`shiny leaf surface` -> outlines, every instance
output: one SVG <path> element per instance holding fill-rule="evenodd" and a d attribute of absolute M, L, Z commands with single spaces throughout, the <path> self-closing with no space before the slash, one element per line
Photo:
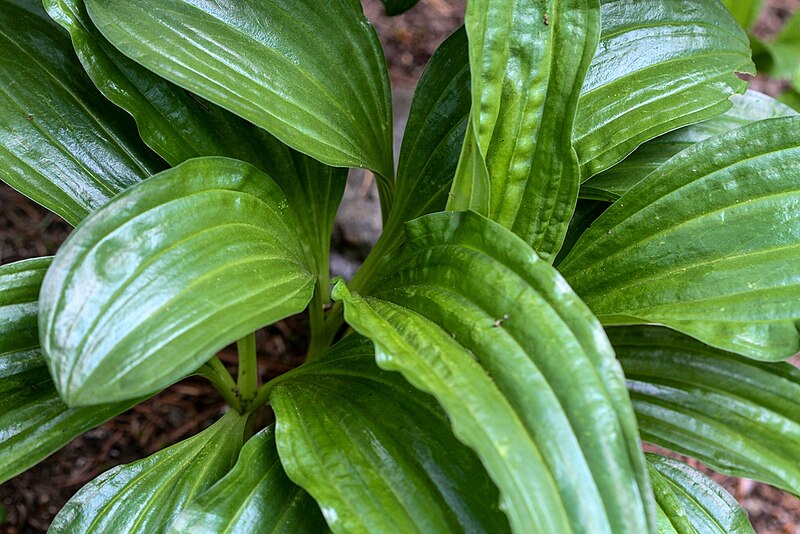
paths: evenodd
<path fill-rule="evenodd" d="M 447 417 L 432 397 L 420 393 L 397 373 L 382 371 L 376 366 L 372 342 L 360 336 L 350 335 L 317 359 L 280 379 L 270 397 L 277 419 L 276 434 L 279 454 L 288 474 L 315 497 L 333 532 L 508 532 L 508 521 L 497 506 L 498 493 L 475 454 L 453 436 Z"/>
<path fill-rule="evenodd" d="M 605 324 L 659 323 L 686 333 L 710 345 L 758 359 L 775 361 L 787 358 L 800 351 L 800 284 L 794 262 L 800 245 L 800 225 L 796 214 L 800 205 L 800 187 L 796 178 L 800 170 L 800 118 L 790 117 L 760 121 L 703 141 L 685 150 L 636 185 L 605 212 L 581 238 L 559 268 L 574 289 Z"/>
<path fill-rule="evenodd" d="M 138 138 L 133 121 L 113 105 L 107 102 L 84 73 L 67 38 L 41 8 L 32 3 L 24 7 L 9 0 L 1 0 L 0 5 L 0 179 L 74 225 L 121 191 L 163 168 L 163 164 Z"/>
<path fill-rule="evenodd" d="M 270 132 L 287 145 L 331 165 L 370 168 L 388 180 L 393 177 L 392 159 L 391 106 L 388 77 L 384 58 L 375 32 L 364 16 L 360 4 L 353 0 L 318 2 L 311 0 L 245 0 L 231 4 L 217 4 L 194 0 L 157 0 L 144 3 L 121 3 L 114 0 L 87 0 L 86 4 L 90 16 L 104 36 L 127 56 L 167 79 L 235 113 Z"/>
<path fill-rule="evenodd" d="M 469 128 L 448 208 L 454 210 L 472 209 L 509 228 L 528 242 L 546 260 L 551 261 L 561 246 L 576 202 L 580 180 L 577 156 L 572 148 L 571 136 L 577 103 L 586 73 L 596 49 L 600 31 L 600 0 L 522 0 L 511 2 L 503 0 L 476 0 L 468 3 L 465 23 L 469 39 L 472 103 Z"/>
<path fill-rule="evenodd" d="M 295 218 L 282 192 L 269 177 L 248 164 L 223 158 L 195 159 L 137 185 L 91 216 L 74 232 L 56 256 L 42 288 L 40 326 L 42 345 L 58 390 L 69 405 L 82 405 L 131 398 L 154 392 L 187 375 L 223 347 L 261 327 L 303 310 L 311 297 L 314 279 L 305 264 Z"/>
<path fill-rule="evenodd" d="M 602 33 L 597 53 L 586 77 L 575 121 L 574 142 L 580 160 L 582 179 L 586 180 L 620 161 L 642 143 L 670 131 L 717 115 L 730 107 L 729 97 L 746 89 L 747 83 L 737 77 L 734 72 L 754 73 L 748 37 L 720 2 L 705 0 L 602 0 Z"/>
<path fill-rule="evenodd" d="M 599 323 L 553 268 L 510 231 L 472 212 L 430 215 L 407 224 L 407 244 L 387 259 L 371 297 L 351 294 L 341 282 L 334 290 L 334 298 L 345 300 L 345 316 L 350 325 L 375 342 L 377 363 L 384 369 L 400 371 L 414 386 L 435 396 L 449 416 L 456 436 L 475 450 L 501 492 L 501 505 L 516 532 L 579 532 L 596 531 L 643 532 L 655 529 L 649 504 L 650 488 L 622 373 Z"/>
<path fill-rule="evenodd" d="M 249 439 L 242 449 L 238 459 L 232 470 L 214 485 L 192 501 L 169 528 L 174 533 L 190 532 L 194 534 L 242 534 L 268 532 L 275 534 L 318 534 L 327 530 L 325 522 L 317 504 L 304 490 L 292 483 L 283 470 L 275 445 L 274 427 L 270 426 Z"/>
<path fill-rule="evenodd" d="M 246 418 L 232 410 L 203 432 L 141 460 L 111 469 L 84 486 L 62 509 L 53 521 L 49 533 L 68 533 L 79 532 L 85 534 L 115 532 L 133 534 L 163 532 L 190 502 L 226 474 L 234 464 L 242 444 Z"/>
<path fill-rule="evenodd" d="M 661 327 L 619 327 L 609 329 L 608 333 L 628 380 L 628 386 L 643 439 L 696 458 L 718 471 L 737 476 L 760 480 L 785 489 L 800 495 L 800 468 L 797 463 L 800 452 L 800 370 L 786 363 L 762 363 L 709 347 L 683 335 Z"/>

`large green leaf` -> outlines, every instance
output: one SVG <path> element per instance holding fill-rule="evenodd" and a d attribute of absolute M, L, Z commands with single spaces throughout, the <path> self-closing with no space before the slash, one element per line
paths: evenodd
<path fill-rule="evenodd" d="M 699 123 L 685 127 L 657 138 L 644 144 L 619 164 L 587 181 L 581 188 L 581 197 L 614 201 L 666 161 L 681 151 L 712 136 L 732 130 L 753 122 L 770 118 L 798 115 L 793 109 L 764 94 L 749 90 L 743 95 L 734 95 L 731 99 L 733 107 L 725 113 Z"/>
<path fill-rule="evenodd" d="M 800 370 L 786 363 L 762 363 L 709 347 L 683 335 L 660 327 L 621 327 L 609 329 L 609 336 L 623 366 L 642 435 L 645 440 L 697 458 L 718 471 L 764 481 L 800 495 L 800 467 L 797 462 L 800 452 Z"/>
<path fill-rule="evenodd" d="M 400 371 L 415 387 L 434 395 L 450 418 L 455 435 L 475 450 L 501 492 L 501 505 L 516 532 L 648 532 L 654 530 L 651 495 L 634 418 L 621 371 L 599 323 L 561 277 L 526 244 L 508 230 L 476 214 L 451 212 L 423 217 L 408 224 L 406 245 L 388 257 L 371 297 L 351 294 L 341 282 L 334 290 L 334 297 L 345 301 L 345 318 L 356 330 L 374 340 L 378 363 L 383 369 Z"/>
<path fill-rule="evenodd" d="M 755 24 L 761 10 L 762 0 L 722 0 L 722 2 L 731 13 L 742 28 L 749 29 Z"/>
<path fill-rule="evenodd" d="M 475 454 L 453 436 L 447 417 L 432 398 L 419 392 L 398 374 L 382 371 L 376 366 L 372 342 L 360 336 L 352 334 L 309 364 L 280 379 L 271 396 L 277 422 L 276 435 L 279 454 L 289 476 L 311 493 L 320 505 L 333 532 L 484 532 L 499 533 L 508 531 L 508 522 L 498 507 L 498 493 Z"/>
<path fill-rule="evenodd" d="M 472 109 L 461 161 L 456 175 L 448 208 L 455 210 L 473 209 L 510 228 L 533 246 L 542 257 L 550 262 L 561 247 L 576 202 L 580 180 L 577 156 L 572 148 L 571 135 L 581 87 L 597 46 L 600 30 L 600 0 L 476 0 L 468 3 L 466 16 L 472 84 Z"/>
<path fill-rule="evenodd" d="M 586 77 L 575 122 L 574 140 L 584 180 L 616 164 L 643 142 L 680 127 L 717 115 L 730 107 L 729 97 L 746 89 L 747 83 L 736 76 L 735 72 L 754 73 L 748 37 L 720 2 L 712 0 L 602 0 L 602 33 L 597 53 Z"/>
<path fill-rule="evenodd" d="M 201 534 L 242 534 L 268 532 L 275 534 L 318 534 L 326 531 L 325 522 L 317 504 L 304 490 L 292 483 L 285 473 L 276 449 L 274 427 L 270 426 L 249 439 L 242 449 L 236 464 L 227 475 L 191 502 L 171 525 L 169 532 Z"/>
<path fill-rule="evenodd" d="M 244 0 L 234 3 L 219 4 L 193 0 L 154 0 L 146 3 L 109 0 L 86 0 L 89 15 L 106 38 L 129 57 L 167 79 L 235 113 L 270 132 L 286 144 L 325 163 L 336 166 L 369 168 L 385 178 L 384 190 L 393 178 L 391 102 L 386 64 L 375 31 L 363 15 L 360 3 L 355 0 L 333 0 L 322 2 L 311 0 Z"/>
<path fill-rule="evenodd" d="M 311 297 L 314 279 L 305 264 L 295 218 L 278 186 L 266 175 L 246 163 L 222 158 L 201 158 L 190 161 L 135 186 L 87 219 L 72 235 L 57 254 L 42 287 L 40 325 L 43 349 L 60 394 L 70 406 L 126 399 L 152 393 L 192 372 L 221 348 L 263 326 L 303 310 Z"/>
<path fill-rule="evenodd" d="M 37 319 L 39 289 L 45 273 L 51 262 L 51 258 L 41 258 L 0 266 L 0 483 L 34 465 L 66 444 L 79 434 L 126 410 L 136 402 L 75 409 L 69 409 L 60 399 L 54 387 L 39 347 Z"/>
<path fill-rule="evenodd" d="M 654 489 L 659 510 L 659 534 L 755 534 L 746 514 L 737 501 L 725 490 L 708 477 L 679 461 L 648 453 L 647 457 L 650 476 Z"/>
<path fill-rule="evenodd" d="M 9 0 L 1 0 L 0 5 L 0 179 L 75 225 L 89 213 L 129 186 L 163 168 L 163 164 L 138 138 L 133 121 L 102 97 L 85 74 L 73 52 L 69 40 L 40 7 L 31 2 L 25 8 Z"/>
<path fill-rule="evenodd" d="M 594 222 L 559 268 L 567 280 L 605 324 L 657 323 L 672 327 L 716 347 L 762 360 L 782 360 L 800 351 L 800 279 L 797 275 L 795 258 L 800 246 L 800 185 L 796 178 L 800 170 L 800 117 L 790 117 L 760 121 L 703 141 L 680 153 L 636 185 Z"/>
<path fill-rule="evenodd" d="M 111 469 L 86 485 L 64 506 L 52 523 L 49 532 L 90 534 L 115 532 L 130 534 L 163 532 L 189 503 L 226 474 L 235 463 L 242 444 L 247 418 L 231 410 L 212 426 L 199 434 L 141 460 Z"/>

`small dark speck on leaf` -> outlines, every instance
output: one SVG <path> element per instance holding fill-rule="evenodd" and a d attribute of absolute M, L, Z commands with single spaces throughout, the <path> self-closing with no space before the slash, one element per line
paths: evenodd
<path fill-rule="evenodd" d="M 29 114 L 28 113 L 27 118 L 29 121 L 33 121 L 34 119 L 33 115 Z"/>
<path fill-rule="evenodd" d="M 545 26 L 549 26 L 549 17 L 547 13 L 545 13 L 543 17 Z"/>

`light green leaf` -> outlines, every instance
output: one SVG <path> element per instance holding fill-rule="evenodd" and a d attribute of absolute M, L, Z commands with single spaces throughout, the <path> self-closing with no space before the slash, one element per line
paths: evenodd
<path fill-rule="evenodd" d="M 571 136 L 577 104 L 584 78 L 596 49 L 600 31 L 600 0 L 516 0 L 476 0 L 468 3 L 466 16 L 472 83 L 472 109 L 461 161 L 456 175 L 448 208 L 454 210 L 474 209 L 509 228 L 528 242 L 544 259 L 551 261 L 561 246 L 576 202 L 580 180 L 577 157 L 571 145 Z"/>
<path fill-rule="evenodd" d="M 702 122 L 685 127 L 657 138 L 644 144 L 624 160 L 610 169 L 592 178 L 581 186 L 581 197 L 615 201 L 634 185 L 679 152 L 705 139 L 763 119 L 798 115 L 794 110 L 770 97 L 755 91 L 748 91 L 743 95 L 735 95 L 730 98 L 734 105 L 727 112 Z"/>
<path fill-rule="evenodd" d="M 800 283 L 794 263 L 800 244 L 800 186 L 796 178 L 800 170 L 800 117 L 790 117 L 760 121 L 703 141 L 677 155 L 636 185 L 597 219 L 560 266 L 560 271 L 604 324 L 660 323 L 685 333 L 710 345 L 757 359 L 776 361 L 787 358 L 800 351 Z"/>
<path fill-rule="evenodd" d="M 659 534 L 755 534 L 746 513 L 732 496 L 709 477 L 681 462 L 668 458 L 648 453 L 647 457 L 650 475 L 654 488 L 660 515 Z"/>
<path fill-rule="evenodd" d="M 80 533 L 85 534 L 115 532 L 130 534 L 163 532 L 189 503 L 227 473 L 234 464 L 241 447 L 247 418 L 231 410 L 210 427 L 199 434 L 134 463 L 118 466 L 104 473 L 83 487 L 62 509 L 52 523 L 49 533 Z"/>
<path fill-rule="evenodd" d="M 509 531 L 507 520 L 497 506 L 498 493 L 475 454 L 453 436 L 448 420 L 433 398 L 418 391 L 399 374 L 382 371 L 376 366 L 372 342 L 360 336 L 352 334 L 312 362 L 279 379 L 270 399 L 276 414 L 276 438 L 281 459 L 290 477 L 311 493 L 320 505 L 333 532 L 484 532 L 499 533 Z"/>
<path fill-rule="evenodd" d="M 586 180 L 620 161 L 642 143 L 672 130 L 718 115 L 730 107 L 729 97 L 746 89 L 747 83 L 736 76 L 736 72 L 755 73 L 751 60 L 748 37 L 720 2 L 704 0 L 602 0 L 602 33 L 597 53 L 587 74 L 578 108 L 573 138 L 580 162 L 582 179 Z"/>
<path fill-rule="evenodd" d="M 342 282 L 335 287 L 333 297 L 345 301 L 345 318 L 356 330 L 374 340 L 378 363 L 383 369 L 399 371 L 416 387 L 435 396 L 449 416 L 456 436 L 475 450 L 501 492 L 501 505 L 516 532 L 654 532 L 651 494 L 634 418 L 620 369 L 599 323 L 554 269 L 520 239 L 501 226 L 473 213 L 449 213 L 426 216 L 408 224 L 406 245 L 388 257 L 371 297 L 350 294 Z"/>
<path fill-rule="evenodd" d="M 274 427 L 270 426 L 249 439 L 242 449 L 238 459 L 232 470 L 214 485 L 192 501 L 172 524 L 169 531 L 174 533 L 213 534 L 242 534 L 268 532 L 275 534 L 318 534 L 326 531 L 324 519 L 316 503 L 304 490 L 292 483 L 283 470 L 275 445 Z"/>
<path fill-rule="evenodd" d="M 0 0 L 0 132 L 0 179 L 75 225 L 122 190 L 163 168 L 164 164 L 138 138 L 133 121 L 105 99 L 94 87 L 74 56 L 69 40 L 40 7 L 32 3 L 24 8 L 11 0 Z"/>
<path fill-rule="evenodd" d="M 245 0 L 224 5 L 193 0 L 156 0 L 145 3 L 108 0 L 86 0 L 88 13 L 103 35 L 126 55 L 161 76 L 231 111 L 266 130 L 291 147 L 330 165 L 348 167 L 367 167 L 382 176 L 383 192 L 387 203 L 393 176 L 391 106 L 388 75 L 377 35 L 363 14 L 360 3 L 355 0 L 333 0 L 325 2 L 310 0 Z"/>
<path fill-rule="evenodd" d="M 620 327 L 607 330 L 628 379 L 628 386 L 643 439 L 696 458 L 718 471 L 737 476 L 761 480 L 800 495 L 800 467 L 797 462 L 800 452 L 800 370 L 786 363 L 761 363 L 710 347 L 685 336 L 660 327 Z"/>
<path fill-rule="evenodd" d="M 51 258 L 41 258 L 0 266 L 0 483 L 29 468 L 59 449 L 81 433 L 130 408 L 135 402 L 76 409 L 69 409 L 60 399 L 54 387 L 39 347 L 37 321 L 37 301 L 42 280 L 51 262 Z"/>
<path fill-rule="evenodd" d="M 60 394 L 72 406 L 132 398 L 155 392 L 192 372 L 221 348 L 263 326 L 303 310 L 311 297 L 314 279 L 305 264 L 295 218 L 278 186 L 266 175 L 246 163 L 222 158 L 202 158 L 189 161 L 135 186 L 87 219 L 70 237 L 57 254 L 42 287 L 40 325 L 43 349 Z"/>
<path fill-rule="evenodd" d="M 755 24 L 761 10 L 762 0 L 722 0 L 722 2 L 735 18 L 739 25 L 745 29 L 749 29 Z"/>

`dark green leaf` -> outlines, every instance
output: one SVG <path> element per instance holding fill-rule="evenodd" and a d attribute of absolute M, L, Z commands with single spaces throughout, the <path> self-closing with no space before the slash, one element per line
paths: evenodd
<path fill-rule="evenodd" d="M 597 53 L 588 72 L 579 103 L 573 138 L 585 180 L 619 162 L 643 142 L 675 129 L 722 113 L 730 107 L 729 97 L 746 89 L 747 83 L 736 76 L 735 72 L 754 73 L 747 36 L 720 2 L 706 0 L 602 0 L 602 33 Z"/>
<path fill-rule="evenodd" d="M 798 92 L 796 88 L 791 88 L 783 93 L 778 97 L 778 100 L 783 103 L 790 107 L 796 111 L 800 111 L 800 92 Z"/>
<path fill-rule="evenodd" d="M 501 492 L 501 505 L 516 532 L 649 532 L 655 527 L 646 472 L 635 421 L 620 369 L 599 323 L 554 269 L 520 239 L 502 227 L 474 213 L 449 213 L 426 216 L 408 224 L 406 245 L 388 257 L 372 297 L 352 296 L 341 282 L 334 290 L 334 298 L 345 300 L 345 316 L 350 324 L 375 342 L 378 363 L 383 369 L 400 371 L 414 386 L 435 396 L 451 419 L 455 435 L 475 450 Z"/>
<path fill-rule="evenodd" d="M 755 24 L 761 10 L 762 0 L 722 0 L 722 2 L 731 13 L 742 28 L 749 29 Z"/>
<path fill-rule="evenodd" d="M 384 58 L 374 30 L 363 15 L 360 3 L 354 0 L 334 0 L 323 2 L 312 0 L 244 0 L 234 3 L 218 4 L 192 0 L 161 0 L 121 3 L 111 0 L 86 0 L 89 15 L 106 38 L 129 57 L 167 79 L 235 113 L 270 132 L 287 145 L 331 165 L 370 168 L 385 178 L 385 188 L 393 177 L 391 107 L 388 77 Z"/>
<path fill-rule="evenodd" d="M 800 185 L 796 178 L 800 172 L 800 117 L 790 117 L 760 121 L 703 141 L 680 153 L 627 192 L 601 216 L 581 238 L 559 268 L 567 280 L 605 324 L 659 323 L 686 333 L 710 345 L 758 359 L 782 360 L 800 351 L 800 281 L 796 273 L 796 259 L 800 244 Z"/>
<path fill-rule="evenodd" d="M 111 469 L 83 487 L 62 509 L 51 524 L 50 531 L 88 534 L 103 533 L 149 534 L 164 531 L 190 502 L 226 474 L 234 464 L 242 444 L 246 418 L 231 410 L 209 428 L 199 434 L 141 460 Z"/>
<path fill-rule="evenodd" d="M 762 363 L 709 347 L 685 336 L 660 327 L 620 327 L 607 330 L 627 376 L 628 386 L 643 438 L 648 441 L 697 458 L 720 472 L 760 480 L 800 495 L 800 467 L 797 462 L 800 452 L 800 370 L 786 363 Z"/>
<path fill-rule="evenodd" d="M 554 266 L 558 266 L 569 253 L 580 237 L 591 225 L 609 206 L 609 202 L 593 200 L 579 199 L 567 232 L 564 243 L 558 255 L 554 261 Z"/>
<path fill-rule="evenodd" d="M 672 459 L 652 454 L 647 454 L 650 477 L 653 484 L 659 509 L 659 515 L 665 522 L 659 524 L 659 534 L 755 534 L 746 514 L 737 501 L 724 489 L 708 477 L 683 463 Z"/>
<path fill-rule="evenodd" d="M 417 4 L 418 0 L 382 0 L 386 13 L 391 16 L 397 15 L 402 13 L 412 8 Z"/>
<path fill-rule="evenodd" d="M 274 430 L 272 426 L 263 430 L 248 440 L 242 449 L 236 464 L 228 474 L 194 500 L 178 517 L 170 528 L 170 532 L 201 534 L 242 534 L 268 532 L 275 534 L 318 534 L 327 530 L 324 519 L 315 501 L 302 489 L 291 482 L 284 472 L 276 449 Z"/>
<path fill-rule="evenodd" d="M 0 179 L 75 225 L 122 190 L 161 169 L 164 165 L 138 138 L 133 121 L 105 99 L 94 87 L 74 55 L 69 40 L 41 9 L 32 3 L 24 8 L 9 0 L 0 0 L 0 143 Z"/>
<path fill-rule="evenodd" d="M 314 279 L 305 264 L 295 218 L 278 186 L 266 175 L 246 163 L 222 158 L 202 158 L 189 161 L 135 186 L 87 219 L 72 235 L 57 254 L 42 289 L 40 322 L 43 348 L 60 394 L 70 406 L 127 399 L 152 393 L 190 373 L 224 346 L 263 326 L 303 310 L 311 297 Z"/>
<path fill-rule="evenodd" d="M 611 201 L 615 201 L 628 190 L 669 159 L 681 151 L 705 139 L 740 127 L 753 122 L 770 118 L 796 115 L 797 113 L 787 106 L 766 95 L 753 91 L 749 91 L 742 95 L 734 95 L 731 99 L 733 107 L 725 113 L 707 120 L 664 135 L 644 144 L 619 164 L 592 178 L 581 187 L 581 196 Z"/>
<path fill-rule="evenodd" d="M 455 210 L 472 209 L 509 228 L 528 242 L 544 259 L 551 261 L 560 248 L 576 203 L 580 180 L 577 157 L 572 147 L 571 136 L 577 103 L 586 73 L 596 49 L 600 31 L 600 0 L 517 0 L 475 0 L 468 3 L 466 18 L 471 70 L 472 109 L 461 161 L 456 175 L 448 208 Z"/>
<path fill-rule="evenodd" d="M 309 364 L 280 379 L 271 396 L 276 415 L 278 451 L 288 474 L 316 498 L 333 532 L 484 532 L 499 533 L 508 531 L 507 520 L 498 507 L 498 493 L 475 454 L 453 436 L 448 420 L 433 398 L 419 392 L 398 374 L 382 371 L 376 366 L 372 343 L 361 336 L 351 335 Z"/>

